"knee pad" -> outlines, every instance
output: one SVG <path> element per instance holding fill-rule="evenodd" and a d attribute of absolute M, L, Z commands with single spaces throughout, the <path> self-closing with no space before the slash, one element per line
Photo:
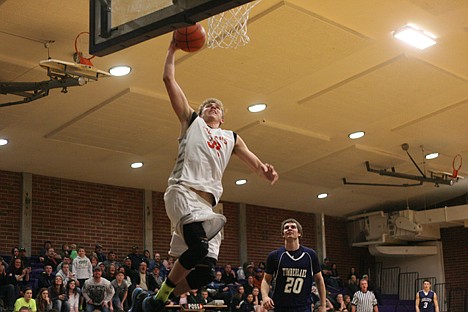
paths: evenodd
<path fill-rule="evenodd" d="M 215 270 L 216 260 L 212 258 L 205 258 L 203 261 L 195 266 L 194 270 L 191 271 L 186 278 L 187 282 L 191 289 L 197 289 L 210 283 L 215 277 Z"/>
<path fill-rule="evenodd" d="M 184 235 L 184 239 L 189 249 L 180 256 L 179 261 L 184 268 L 188 270 L 192 269 L 204 259 L 208 253 L 208 241 L 203 227 L 201 222 L 194 223 L 188 224 L 183 227 Z"/>

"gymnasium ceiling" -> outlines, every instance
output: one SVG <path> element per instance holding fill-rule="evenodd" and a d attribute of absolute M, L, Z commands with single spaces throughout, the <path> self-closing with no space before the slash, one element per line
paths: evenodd
<path fill-rule="evenodd" d="M 370 183 L 411 183 L 415 181 L 380 176 L 366 171 L 365 162 L 378 169 L 395 167 L 397 172 L 415 175 L 420 174 L 400 146 L 409 143 L 409 151 L 422 170 L 452 171 L 452 158 L 458 153 L 468 160 L 468 0 L 400 0 L 386 1 L 364 0 L 341 1 L 335 0 L 263 0 L 252 12 L 249 25 L 250 45 L 236 49 L 207 49 L 191 54 L 177 52 L 177 78 L 194 108 L 206 97 L 219 97 L 227 108 L 225 128 L 236 130 L 262 160 L 274 164 L 280 175 L 280 182 L 272 186 L 252 174 L 236 159 L 232 160 L 225 175 L 223 200 L 339 216 L 377 209 L 431 208 L 435 204 L 467 193 L 467 178 L 451 186 L 428 183 L 415 187 L 385 187 L 344 185 L 343 181 Z M 21 172 L 159 191 L 164 191 L 176 154 L 178 122 L 170 107 L 161 78 L 170 33 L 118 52 L 92 61 L 102 71 L 116 64 L 130 64 L 134 70 L 127 77 L 110 77 L 79 87 L 71 87 L 65 95 L 58 89 L 51 90 L 48 97 L 26 104 L 0 108 L 0 138 L 7 138 L 11 143 L 0 148 L 0 170 Z M 88 29 L 88 1 L 38 0 L 0 0 L 0 81 L 14 82 L 47 80 L 46 71 L 37 64 L 49 56 L 43 42 L 54 39 L 49 51 L 51 58 L 72 61 L 75 35 Z M 410 22 L 418 25 L 437 35 L 437 44 L 425 50 L 417 50 L 395 40 L 392 31 Z M 254 114 L 247 112 L 247 105 L 257 102 L 267 103 L 267 110 Z M 348 134 L 358 130 L 366 131 L 366 136 L 358 140 L 349 140 Z M 441 153 L 438 159 L 423 161 L 423 154 L 434 151 Z M 12 95 L 0 95 L 0 103 L 21 99 Z M 146 166 L 136 170 L 128 165 L 141 160 Z M 247 178 L 247 185 L 235 186 L 234 180 Z M 327 192 L 328 198 L 319 201 L 316 195 Z M 468 164 L 458 174 L 468 175 Z"/>

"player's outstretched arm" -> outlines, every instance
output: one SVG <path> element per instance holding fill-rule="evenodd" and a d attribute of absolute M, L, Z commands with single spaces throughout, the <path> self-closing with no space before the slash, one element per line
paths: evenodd
<path fill-rule="evenodd" d="M 181 123 L 183 132 L 185 132 L 185 130 L 188 126 L 189 120 L 194 110 L 189 106 L 188 101 L 184 93 L 177 82 L 175 78 L 175 53 L 177 49 L 173 40 L 172 40 L 167 53 L 164 69 L 163 78 L 164 83 L 171 102 L 172 107 L 177 116 Z"/>
<path fill-rule="evenodd" d="M 261 285 L 261 290 L 262 296 L 263 306 L 267 311 L 275 309 L 274 308 L 274 304 L 273 300 L 269 296 L 271 282 L 272 278 L 272 274 L 265 273 Z"/>
<path fill-rule="evenodd" d="M 271 164 L 263 163 L 255 154 L 250 151 L 245 143 L 238 134 L 235 147 L 233 152 L 254 172 L 268 180 L 273 184 L 278 180 L 279 176 Z"/>

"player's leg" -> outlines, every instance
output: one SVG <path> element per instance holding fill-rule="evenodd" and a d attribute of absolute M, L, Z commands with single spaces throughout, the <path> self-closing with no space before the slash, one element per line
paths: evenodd
<path fill-rule="evenodd" d="M 192 289 L 197 289 L 210 283 L 215 277 L 215 268 L 217 261 L 216 259 L 209 257 L 205 257 L 201 263 L 197 264 L 193 270 L 187 275 L 186 279 L 177 285 L 173 292 L 175 296 L 180 296 L 180 295 L 189 291 Z"/>
<path fill-rule="evenodd" d="M 197 266 L 197 264 L 201 263 L 208 253 L 209 246 L 205 231 L 201 222 L 195 222 L 183 226 L 184 238 L 188 248 L 179 258 L 175 263 L 168 276 L 156 295 L 149 299 L 145 300 L 143 310 L 149 309 L 153 311 L 161 310 L 164 306 L 170 295 L 177 285 L 185 280 L 190 271 Z"/>

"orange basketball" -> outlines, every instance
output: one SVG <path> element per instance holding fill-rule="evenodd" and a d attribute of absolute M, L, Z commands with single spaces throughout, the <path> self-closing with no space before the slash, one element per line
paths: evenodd
<path fill-rule="evenodd" d="M 204 29 L 202 25 L 198 23 L 194 25 L 178 29 L 174 31 L 174 38 L 176 46 L 177 47 L 186 52 L 194 52 L 200 50 L 204 46 L 206 39 L 206 34 Z"/>

